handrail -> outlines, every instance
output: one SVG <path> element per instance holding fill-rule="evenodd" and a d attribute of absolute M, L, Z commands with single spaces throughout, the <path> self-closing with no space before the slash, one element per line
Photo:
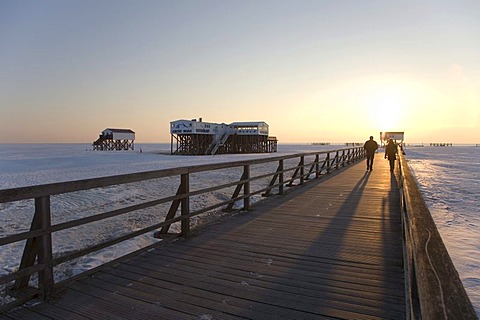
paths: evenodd
<path fill-rule="evenodd" d="M 404 261 L 407 291 L 406 295 L 408 319 L 478 319 L 474 309 L 444 244 L 429 210 L 423 198 L 405 157 L 402 148 L 398 150 L 399 159 L 398 163 L 400 170 L 400 186 L 402 210 L 402 221 L 404 237 Z"/>
<path fill-rule="evenodd" d="M 309 180 L 314 179 L 364 158 L 365 153 L 362 147 L 326 151 L 302 153 L 248 160 L 173 168 L 153 171 L 40 185 L 0 190 L 0 203 L 12 202 L 31 199 L 35 199 L 35 210 L 31 225 L 30 231 L 17 233 L 0 238 L 0 246 L 27 240 L 18 271 L 0 277 L 0 284 L 15 282 L 9 293 L 16 296 L 18 300 L 0 307 L 0 313 L 39 295 L 48 300 L 66 280 L 56 284 L 53 275 L 53 267 L 140 235 L 162 229 L 154 233 L 156 237 L 163 238 L 173 223 L 181 222 L 181 236 L 188 237 L 190 233 L 190 218 L 217 208 L 222 208 L 230 212 L 236 202 L 243 201 L 243 210 L 250 210 L 253 195 L 270 196 L 275 189 L 278 195 L 285 194 L 285 187 L 293 187 L 296 180 L 300 186 Z M 51 224 L 51 196 L 85 190 L 102 188 L 130 183 L 172 177 L 180 177 L 180 183 L 176 194 L 166 196 L 119 208 L 111 208 L 91 216 L 55 224 Z M 65 230 L 159 205 L 170 202 L 170 208 L 165 215 L 165 220 L 86 248 L 59 256 L 53 256 L 52 233 Z M 190 190 L 190 174 L 232 168 L 243 169 L 239 180 L 199 189 Z M 191 197 L 230 187 L 236 187 L 230 199 L 191 210 L 189 203 Z M 266 169 L 256 175 L 251 174 L 251 166 L 278 163 L 277 169 Z M 270 183 L 265 187 L 253 188 L 252 182 L 271 177 Z M 38 287 L 31 286 L 30 276 L 38 273 Z M 287 165 L 287 160 L 298 161 L 297 165 Z M 291 178 L 284 176 L 292 172 Z M 178 210 L 180 215 L 176 216 Z"/>
<path fill-rule="evenodd" d="M 15 188 L 0 190 L 0 203 L 17 201 L 21 200 L 50 195 L 60 194 L 91 189 L 123 184 L 178 175 L 195 173 L 243 166 L 267 163 L 282 160 L 298 158 L 302 156 L 310 156 L 318 154 L 329 154 L 338 152 L 342 150 L 349 150 L 356 149 L 359 153 L 364 151 L 360 148 L 348 148 L 328 151 L 301 153 L 279 156 L 229 162 L 223 162 L 211 164 L 199 165 L 190 166 L 136 173 L 97 178 L 79 180 L 24 187 Z"/>

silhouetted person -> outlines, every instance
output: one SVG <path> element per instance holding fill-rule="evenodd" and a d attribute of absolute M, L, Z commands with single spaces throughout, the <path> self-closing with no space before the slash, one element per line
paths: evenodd
<path fill-rule="evenodd" d="M 394 143 L 392 139 L 389 139 L 385 147 L 385 159 L 389 158 L 388 159 L 390 164 L 390 171 L 393 172 L 394 170 L 395 162 L 397 151 L 397 147 L 395 143 Z"/>
<path fill-rule="evenodd" d="M 366 150 L 367 158 L 367 172 L 368 170 L 372 171 L 373 169 L 373 162 L 375 153 L 378 148 L 378 146 L 377 142 L 373 140 L 373 136 L 370 136 L 370 139 L 364 143 L 364 149 Z"/>

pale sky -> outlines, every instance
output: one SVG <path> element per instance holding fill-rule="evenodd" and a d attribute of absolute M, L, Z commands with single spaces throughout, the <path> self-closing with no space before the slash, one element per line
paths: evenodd
<path fill-rule="evenodd" d="M 169 121 L 202 117 L 207 122 L 264 121 L 270 125 L 270 133 L 284 143 L 335 142 L 364 142 L 371 134 L 378 138 L 379 131 L 405 131 L 406 143 L 433 142 L 480 143 L 480 0 L 405 0 L 399 1 L 361 0 L 303 1 L 299 0 L 137 1 L 102 0 L 0 0 L 0 143 L 37 142 L 93 142 L 104 128 L 130 128 L 136 132 L 137 142 L 170 142 Z"/>

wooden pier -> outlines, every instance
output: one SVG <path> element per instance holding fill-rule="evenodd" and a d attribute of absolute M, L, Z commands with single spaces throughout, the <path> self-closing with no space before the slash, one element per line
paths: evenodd
<path fill-rule="evenodd" d="M 1 318 L 46 319 L 50 317 L 68 319 L 263 319 L 317 319 L 321 318 L 360 319 L 405 319 L 405 301 L 400 218 L 400 203 L 396 177 L 390 174 L 385 160 L 376 160 L 375 172 L 366 172 L 363 163 L 352 166 L 334 176 L 309 186 L 298 189 L 281 198 L 269 200 L 250 211 L 233 216 L 220 223 L 205 227 L 187 239 L 180 239 L 115 265 L 70 285 L 52 301 L 22 308 L 6 314 Z"/>
<path fill-rule="evenodd" d="M 299 165 L 287 170 L 281 157 L 273 158 L 279 165 L 266 192 L 277 186 L 280 196 L 271 197 L 255 205 L 250 205 L 250 165 L 243 165 L 244 171 L 238 185 L 245 186 L 245 196 L 240 196 L 238 186 L 230 202 L 243 198 L 245 210 L 191 231 L 182 224 L 182 234 L 187 237 L 170 237 L 142 252 L 129 255 L 62 284 L 47 299 L 30 301 L 20 307 L 0 314 L 1 319 L 271 319 L 476 319 L 475 313 L 437 232 L 422 212 L 424 203 L 413 185 L 413 178 L 403 179 L 405 161 L 391 173 L 386 160 L 376 157 L 373 172 L 366 171 L 358 150 L 327 152 L 322 161 L 316 153 L 314 162 L 308 164 L 303 154 L 290 157 L 300 157 Z M 200 172 L 208 168 L 200 167 L 117 177 L 116 183 L 182 173 L 182 181 L 171 207 L 182 205 L 182 218 L 167 216 L 165 221 L 187 221 L 190 214 L 186 198 L 190 193 L 187 172 Z M 62 192 L 95 186 L 107 186 L 112 182 L 104 178 L 61 186 Z M 42 197 L 39 190 L 7 190 L 0 198 Z M 40 289 L 44 296 L 54 289 L 46 283 Z M 283 173 L 294 169 L 292 178 L 284 180 Z M 60 192 L 56 185 L 50 185 L 51 195 Z M 295 182 L 301 185 L 288 191 L 283 189 Z M 23 277 L 28 269 L 6 278 Z M 305 183 L 312 174 L 318 178 Z M 60 230 L 60 224 L 47 228 Z M 120 214 L 116 210 L 103 215 Z M 322 170 L 334 172 L 323 176 Z M 45 265 L 56 264 L 57 258 Z"/>

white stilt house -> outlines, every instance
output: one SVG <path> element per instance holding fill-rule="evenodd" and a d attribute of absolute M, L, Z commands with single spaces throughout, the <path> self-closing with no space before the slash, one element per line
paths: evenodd
<path fill-rule="evenodd" d="M 401 145 L 403 144 L 404 136 L 404 132 L 380 132 L 380 136 L 381 146 L 384 146 L 388 140 L 389 139 L 393 139 L 393 141 L 397 144 Z"/>
<path fill-rule="evenodd" d="M 211 155 L 221 153 L 256 153 L 277 152 L 277 139 L 274 137 L 269 137 L 269 128 L 268 124 L 262 121 L 254 122 L 236 122 L 229 124 L 203 122 L 201 118 L 199 120 L 195 119 L 189 120 L 178 120 L 170 122 L 171 144 L 171 154 L 198 155 Z"/>
<path fill-rule="evenodd" d="M 113 150 L 134 150 L 135 132 L 129 129 L 115 129 L 107 128 L 102 132 L 97 140 L 92 143 L 93 150 L 100 150 L 104 151 Z"/>

